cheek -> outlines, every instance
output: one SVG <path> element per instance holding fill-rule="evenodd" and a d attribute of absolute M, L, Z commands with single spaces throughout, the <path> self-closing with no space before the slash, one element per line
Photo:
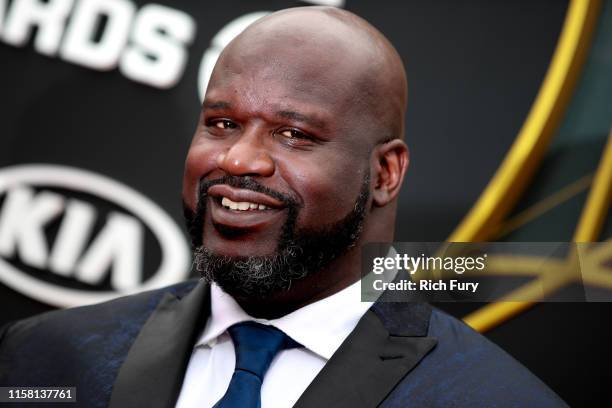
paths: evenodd
<path fill-rule="evenodd" d="M 352 210 L 361 188 L 366 169 L 357 167 L 353 162 L 345 162 L 331 161 L 323 162 L 316 166 L 300 167 L 301 171 L 296 171 L 299 163 L 293 162 L 291 183 L 302 198 L 304 206 L 299 217 L 299 222 L 305 224 L 319 225 L 332 223 L 340 220 Z"/>
<path fill-rule="evenodd" d="M 222 152 L 221 146 L 215 146 L 209 143 L 205 143 L 202 139 L 196 136 L 187 154 L 184 171 L 182 195 L 183 199 L 190 208 L 194 209 L 196 205 L 199 180 L 217 168 L 216 163 L 217 156 Z"/>

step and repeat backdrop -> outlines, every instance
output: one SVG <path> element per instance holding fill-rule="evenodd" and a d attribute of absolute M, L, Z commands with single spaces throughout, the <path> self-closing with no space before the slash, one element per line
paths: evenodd
<path fill-rule="evenodd" d="M 411 164 L 401 195 L 396 228 L 396 241 L 444 241 L 450 237 L 478 201 L 524 127 L 547 76 L 571 12 L 581 0 L 495 1 L 478 0 L 394 1 L 341 0 L 299 1 L 224 1 L 220 2 L 105 0 L 0 0 L 0 324 L 57 308 L 78 306 L 191 278 L 191 256 L 182 221 L 180 194 L 183 164 L 212 67 L 224 46 L 250 23 L 272 11 L 294 6 L 329 5 L 353 11 L 379 28 L 397 48 L 405 62 L 409 83 L 409 106 L 406 118 L 406 140 L 411 150 Z M 576 56 L 575 80 L 562 96 L 567 101 L 549 128 L 550 140 L 523 189 L 510 200 L 499 224 L 474 241 L 571 241 L 596 176 L 612 123 L 612 1 L 584 2 L 590 18 L 584 21 L 586 35 Z M 608 304 L 572 304 L 542 304 L 502 321 L 485 333 L 526 365 L 572 405 L 585 405 L 604 395 L 593 378 L 612 380 L 606 363 L 612 358 L 608 345 L 612 337 L 605 323 L 612 309 Z M 443 309 L 462 318 L 487 306 L 482 304 L 442 304 Z M 604 241 L 611 236 L 612 222 L 604 212 L 602 225 L 593 241 Z"/>

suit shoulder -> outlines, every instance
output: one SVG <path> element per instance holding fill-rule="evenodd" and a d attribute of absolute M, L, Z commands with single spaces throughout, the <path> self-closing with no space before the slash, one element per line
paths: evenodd
<path fill-rule="evenodd" d="M 139 293 L 122 297 L 96 304 L 48 312 L 37 315 L 5 325 L 0 332 L 0 350 L 4 349 L 12 343 L 17 343 L 22 345 L 30 339 L 45 339 L 49 340 L 57 337 L 64 338 L 81 333 L 102 333 L 110 331 L 115 327 L 126 329 L 131 325 L 140 326 L 154 309 L 165 294 L 169 293 L 180 297 L 186 294 L 196 285 L 198 281 L 192 280 L 159 289 Z"/>
<path fill-rule="evenodd" d="M 433 307 L 431 315 L 428 335 L 437 338 L 438 342 L 436 347 L 415 370 L 423 375 L 430 375 L 438 381 L 433 385 L 441 395 L 452 396 L 457 401 L 466 401 L 458 406 L 468 406 L 472 403 L 490 403 L 494 406 L 528 406 L 551 407 L 567 406 L 555 393 L 525 367 L 495 344 L 463 322 Z"/>
<path fill-rule="evenodd" d="M 463 388 L 462 394 L 473 394 L 474 397 L 496 401 L 498 406 L 530 406 L 549 407 L 568 406 L 554 392 L 524 366 L 494 343 L 473 329 L 462 321 L 438 309 L 434 308 L 431 315 L 430 328 L 431 335 L 438 338 L 440 357 L 446 360 L 445 366 L 456 374 L 455 382 Z"/>
<path fill-rule="evenodd" d="M 197 281 L 189 281 L 160 289 L 128 296 L 95 305 L 74 308 L 46 313 L 13 323 L 5 331 L 0 347 L 0 384 L 5 385 L 34 386 L 49 385 L 83 385 L 84 388 L 97 390 L 103 400 L 107 400 L 117 372 L 129 350 L 144 324 L 164 296 L 170 293 L 180 298 L 196 286 Z"/>

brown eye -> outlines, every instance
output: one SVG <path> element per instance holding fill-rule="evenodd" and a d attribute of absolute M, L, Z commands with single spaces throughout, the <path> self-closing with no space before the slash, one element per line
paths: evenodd
<path fill-rule="evenodd" d="M 218 120 L 213 123 L 214 126 L 221 129 L 233 129 L 237 127 L 236 124 L 229 120 Z"/>
<path fill-rule="evenodd" d="M 287 138 L 292 139 L 308 139 L 309 137 L 305 134 L 295 129 L 286 129 L 279 133 L 282 135 Z"/>
<path fill-rule="evenodd" d="M 282 144 L 286 146 L 291 148 L 302 149 L 308 149 L 312 147 L 316 144 L 316 139 L 312 136 L 297 129 L 293 128 L 286 128 L 284 129 L 279 129 L 276 133 L 277 140 Z"/>

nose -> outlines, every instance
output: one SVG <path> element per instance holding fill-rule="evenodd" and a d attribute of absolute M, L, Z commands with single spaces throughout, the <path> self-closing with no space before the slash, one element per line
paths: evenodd
<path fill-rule="evenodd" d="M 228 174 L 238 176 L 246 176 L 246 175 L 267 177 L 273 175 L 275 168 L 274 161 L 263 144 L 262 138 L 258 135 L 256 131 L 242 134 L 227 150 L 220 153 L 217 158 L 217 166 Z"/>

